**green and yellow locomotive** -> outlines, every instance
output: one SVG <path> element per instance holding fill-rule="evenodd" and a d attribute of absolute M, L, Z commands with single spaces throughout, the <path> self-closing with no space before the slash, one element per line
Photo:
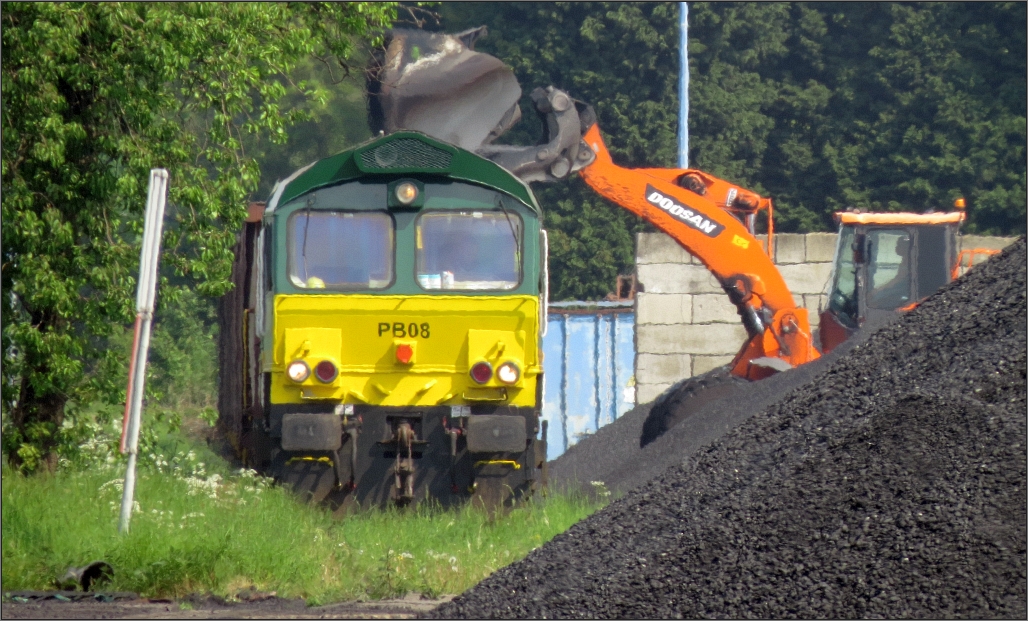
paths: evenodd
<path fill-rule="evenodd" d="M 536 199 L 523 181 L 494 162 L 416 131 L 398 131 L 308 166 L 277 185 L 269 202 L 253 204 L 239 243 L 233 274 L 234 290 L 221 300 L 220 424 L 245 464 L 275 476 L 317 501 L 365 506 L 404 505 L 431 497 L 444 506 L 479 498 L 488 506 L 503 504 L 545 483 L 545 425 L 540 422 L 542 386 L 540 344 L 546 306 L 546 240 Z"/>

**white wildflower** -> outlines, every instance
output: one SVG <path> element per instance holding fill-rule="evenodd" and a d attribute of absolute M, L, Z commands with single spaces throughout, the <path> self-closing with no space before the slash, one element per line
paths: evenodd
<path fill-rule="evenodd" d="M 119 492 L 123 492 L 124 478 L 116 478 L 118 479 L 113 479 L 105 483 L 98 490 L 101 494 L 111 487 L 115 488 Z"/>
<path fill-rule="evenodd" d="M 221 478 L 217 473 L 205 479 L 197 476 L 191 476 L 183 479 L 187 484 L 189 488 L 186 494 L 193 495 L 205 494 L 212 499 L 217 499 L 217 494 Z"/>
<path fill-rule="evenodd" d="M 597 495 L 604 498 L 609 497 L 611 493 L 606 487 L 604 481 L 591 481 L 590 484 L 595 488 Z"/>

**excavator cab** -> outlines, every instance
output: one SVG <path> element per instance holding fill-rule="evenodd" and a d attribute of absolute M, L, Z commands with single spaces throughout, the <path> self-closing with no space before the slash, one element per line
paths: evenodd
<path fill-rule="evenodd" d="M 958 256 L 956 234 L 965 214 L 961 210 L 945 213 L 916 214 L 912 213 L 870 213 L 842 212 L 834 214 L 840 226 L 838 242 L 826 308 L 820 314 L 819 338 L 822 352 L 827 353 L 844 341 L 865 323 L 896 312 L 909 310 L 954 278 L 953 269 Z"/>

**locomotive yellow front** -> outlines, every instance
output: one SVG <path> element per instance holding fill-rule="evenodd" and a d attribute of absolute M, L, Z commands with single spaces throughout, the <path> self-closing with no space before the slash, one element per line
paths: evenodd
<path fill-rule="evenodd" d="M 545 424 L 540 423 L 542 384 L 540 328 L 545 325 L 546 245 L 539 208 L 529 188 L 510 173 L 479 156 L 413 132 L 399 132 L 313 164 L 280 183 L 265 207 L 255 207 L 238 246 L 233 278 L 236 288 L 222 300 L 220 421 L 244 460 L 313 499 L 345 507 L 408 504 L 430 498 L 443 505 L 477 499 L 489 506 L 507 504 L 545 483 Z"/>

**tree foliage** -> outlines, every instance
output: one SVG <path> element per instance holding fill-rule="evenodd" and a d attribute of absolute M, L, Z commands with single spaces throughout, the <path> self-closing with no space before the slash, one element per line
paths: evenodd
<path fill-rule="evenodd" d="M 290 125 L 304 116 L 302 107 L 280 108 L 279 103 L 291 88 L 307 99 L 318 97 L 303 84 L 284 79 L 298 62 L 313 55 L 343 68 L 358 44 L 395 17 L 394 4 L 348 3 L 5 3 L 2 15 L 2 246 L 2 297 L 4 452 L 25 468 L 56 463 L 53 452 L 65 423 L 65 404 L 103 399 L 113 403 L 124 400 L 121 351 L 107 345 L 116 328 L 131 323 L 147 180 L 151 167 L 170 170 L 169 211 L 163 244 L 160 305 L 176 299 L 169 277 L 193 284 L 202 295 L 217 295 L 226 290 L 235 234 L 245 215 L 245 199 L 256 189 L 260 171 L 245 146 L 255 135 L 282 142 Z"/>
<path fill-rule="evenodd" d="M 790 232 L 833 230 L 832 212 L 850 206 L 883 211 L 947 209 L 957 197 L 966 197 L 970 211 L 965 233 L 1014 234 L 1025 232 L 1026 4 L 1020 3 L 707 3 L 689 3 L 690 164 L 775 199 L 778 229 Z M 446 3 L 441 7 L 442 27 L 451 32 L 485 23 L 491 33 L 476 46 L 511 64 L 526 93 L 536 86 L 555 85 L 594 105 L 615 160 L 626 166 L 672 166 L 676 164 L 679 60 L 678 3 Z M 633 259 L 632 233 L 642 227 L 633 217 L 593 196 L 579 181 L 537 189 L 551 233 L 553 290 L 557 299 L 598 297 L 609 289 L 617 272 L 629 270 Z M 522 144 L 534 140 L 538 126 L 527 125 L 509 139 Z M 521 108 L 532 110 L 527 96 Z"/>
<path fill-rule="evenodd" d="M 367 120 L 367 105 L 363 72 L 355 71 L 345 74 L 313 57 L 298 64 L 291 73 L 291 80 L 296 83 L 303 82 L 307 89 L 317 95 L 313 101 L 295 88 L 282 99 L 281 106 L 284 110 L 299 108 L 309 112 L 306 118 L 297 122 L 288 129 L 286 139 L 278 144 L 266 139 L 253 141 L 248 153 L 259 163 L 261 181 L 253 197 L 257 200 L 267 200 L 276 181 L 287 177 L 298 169 L 313 162 L 338 153 L 370 138 L 371 133 Z M 359 57 L 352 62 L 354 66 L 362 64 Z"/>

